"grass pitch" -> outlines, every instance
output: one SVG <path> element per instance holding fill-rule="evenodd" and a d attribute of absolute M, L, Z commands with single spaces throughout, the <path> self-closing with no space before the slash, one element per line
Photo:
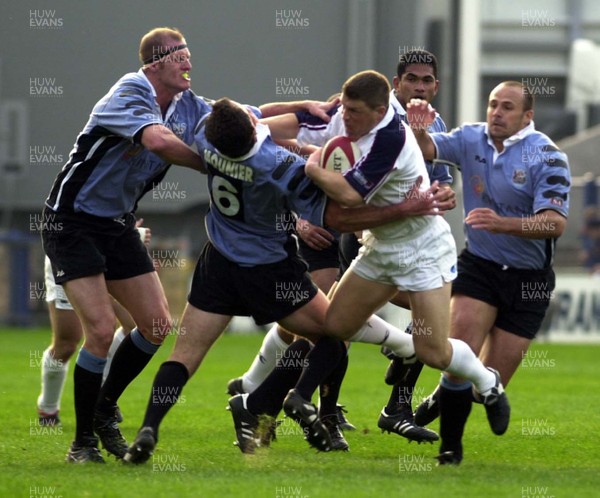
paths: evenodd
<path fill-rule="evenodd" d="M 106 465 L 68 465 L 63 460 L 74 433 L 72 364 L 60 411 L 63 426 L 54 430 L 38 426 L 34 403 L 39 392 L 41 354 L 51 339 L 49 329 L 29 330 L 4 329 L 0 331 L 0 387 L 2 414 L 0 445 L 0 497 L 216 497 L 432 497 L 597 497 L 600 471 L 600 397 L 598 385 L 598 346 L 536 344 L 522 364 L 508 390 L 512 408 L 511 424 L 505 436 L 495 437 L 488 427 L 483 407 L 474 405 L 464 439 L 465 459 L 459 467 L 435 467 L 438 446 L 410 444 L 396 435 L 381 434 L 377 427 L 378 413 L 389 397 L 389 388 L 382 381 L 387 362 L 373 346 L 354 344 L 351 349 L 350 363 L 341 398 L 358 430 L 346 433 L 351 452 L 316 454 L 302 439 L 299 428 L 287 420 L 280 426 L 276 443 L 254 455 L 243 455 L 233 444 L 234 434 L 231 416 L 226 410 L 226 381 L 241 374 L 251 362 L 263 336 L 226 335 L 219 340 L 162 425 L 157 452 L 144 466 L 125 466 L 110 456 Z M 125 418 L 121 429 L 129 441 L 135 436 L 147 404 L 153 376 L 172 348 L 172 336 L 142 374 L 130 386 L 119 402 Z M 437 382 L 439 373 L 425 368 L 413 396 L 419 400 L 428 394 Z"/>

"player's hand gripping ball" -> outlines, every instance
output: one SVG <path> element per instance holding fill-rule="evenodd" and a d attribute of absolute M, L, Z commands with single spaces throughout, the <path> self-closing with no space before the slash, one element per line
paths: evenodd
<path fill-rule="evenodd" d="M 343 173 L 352 167 L 361 155 L 358 145 L 347 137 L 343 136 L 337 136 L 330 139 L 323 147 L 320 160 L 320 166 L 327 170 L 335 172 Z"/>

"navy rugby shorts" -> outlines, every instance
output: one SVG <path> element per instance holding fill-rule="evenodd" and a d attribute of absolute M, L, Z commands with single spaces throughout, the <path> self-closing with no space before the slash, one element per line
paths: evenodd
<path fill-rule="evenodd" d="M 464 295 L 487 303 L 497 308 L 498 314 L 494 325 L 515 335 L 529 339 L 534 339 L 539 330 L 549 305 L 551 295 L 555 285 L 555 275 L 552 268 L 536 270 L 506 268 L 501 265 L 474 255 L 465 249 L 458 258 L 458 275 L 452 285 L 452 294 Z"/>
<path fill-rule="evenodd" d="M 288 248 L 288 257 L 280 262 L 253 266 L 241 266 L 227 259 L 211 243 L 207 242 L 197 262 L 188 299 L 189 303 L 200 310 L 217 314 L 233 316 L 252 316 L 258 326 L 281 320 L 313 299 L 318 291 L 307 271 L 307 265 L 296 253 L 295 248 Z"/>
<path fill-rule="evenodd" d="M 132 213 L 116 219 L 98 217 L 84 213 L 69 213 L 55 212 L 46 207 L 44 211 L 41 232 L 44 251 L 50 260 L 56 284 L 62 284 L 67 281 L 103 273 L 106 280 L 117 280 L 130 278 L 143 274 L 155 271 L 152 260 L 135 227 L 135 217 Z"/>

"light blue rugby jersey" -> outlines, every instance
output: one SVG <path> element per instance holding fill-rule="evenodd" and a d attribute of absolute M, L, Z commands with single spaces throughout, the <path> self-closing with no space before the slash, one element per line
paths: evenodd
<path fill-rule="evenodd" d="M 257 124 L 257 142 L 247 155 L 234 159 L 221 155 L 206 139 L 202 125 L 196 136 L 196 144 L 207 165 L 209 177 L 209 189 L 211 198 L 210 209 L 206 217 L 206 229 L 211 242 L 226 258 L 242 266 L 253 266 L 281 261 L 288 256 L 287 247 L 295 227 L 295 214 L 316 225 L 322 225 L 327 196 L 304 174 L 304 159 L 275 144 L 272 140 L 267 125 Z"/>
<path fill-rule="evenodd" d="M 139 132 L 148 125 L 159 124 L 168 128 L 186 144 L 193 144 L 195 124 L 212 109 L 209 103 L 189 90 L 175 96 L 163 120 L 154 89 L 142 70 L 123 76 L 94 107 L 87 123 L 79 135 L 67 162 L 57 177 L 45 204 L 55 211 L 82 212 L 101 217 L 119 217 L 134 210 L 139 199 L 151 186 L 154 181 L 159 181 L 170 165 L 145 148 L 139 143 Z"/>
<path fill-rule="evenodd" d="M 536 131 L 533 122 L 525 128 L 505 141 L 505 149 L 499 154 L 488 138 L 486 123 L 466 124 L 447 133 L 431 135 L 437 150 L 437 157 L 456 163 L 462 172 L 465 214 L 476 208 L 491 208 L 500 216 L 521 218 L 525 229 L 530 226 L 533 231 L 535 224 L 529 219 L 541 210 L 551 209 L 567 217 L 569 204 L 570 173 L 567 156 L 543 133 Z M 512 268 L 529 269 L 542 269 L 552 264 L 556 239 L 531 239 L 503 234 L 494 234 L 485 230 L 475 230 L 465 224 L 465 232 L 469 251 L 478 256 Z"/>

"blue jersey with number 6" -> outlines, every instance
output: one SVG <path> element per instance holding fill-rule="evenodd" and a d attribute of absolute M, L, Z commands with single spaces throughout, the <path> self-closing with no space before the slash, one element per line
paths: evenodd
<path fill-rule="evenodd" d="M 295 226 L 295 214 L 317 225 L 322 225 L 326 196 L 304 173 L 305 160 L 276 144 L 272 141 L 267 125 L 257 124 L 257 141 L 248 154 L 238 158 L 231 158 L 223 155 L 206 140 L 203 125 L 196 134 L 196 144 L 207 165 L 211 200 L 209 213 L 206 218 L 206 229 L 211 242 L 225 257 L 242 266 L 253 266 L 281 261 L 288 256 L 286 245 Z"/>

